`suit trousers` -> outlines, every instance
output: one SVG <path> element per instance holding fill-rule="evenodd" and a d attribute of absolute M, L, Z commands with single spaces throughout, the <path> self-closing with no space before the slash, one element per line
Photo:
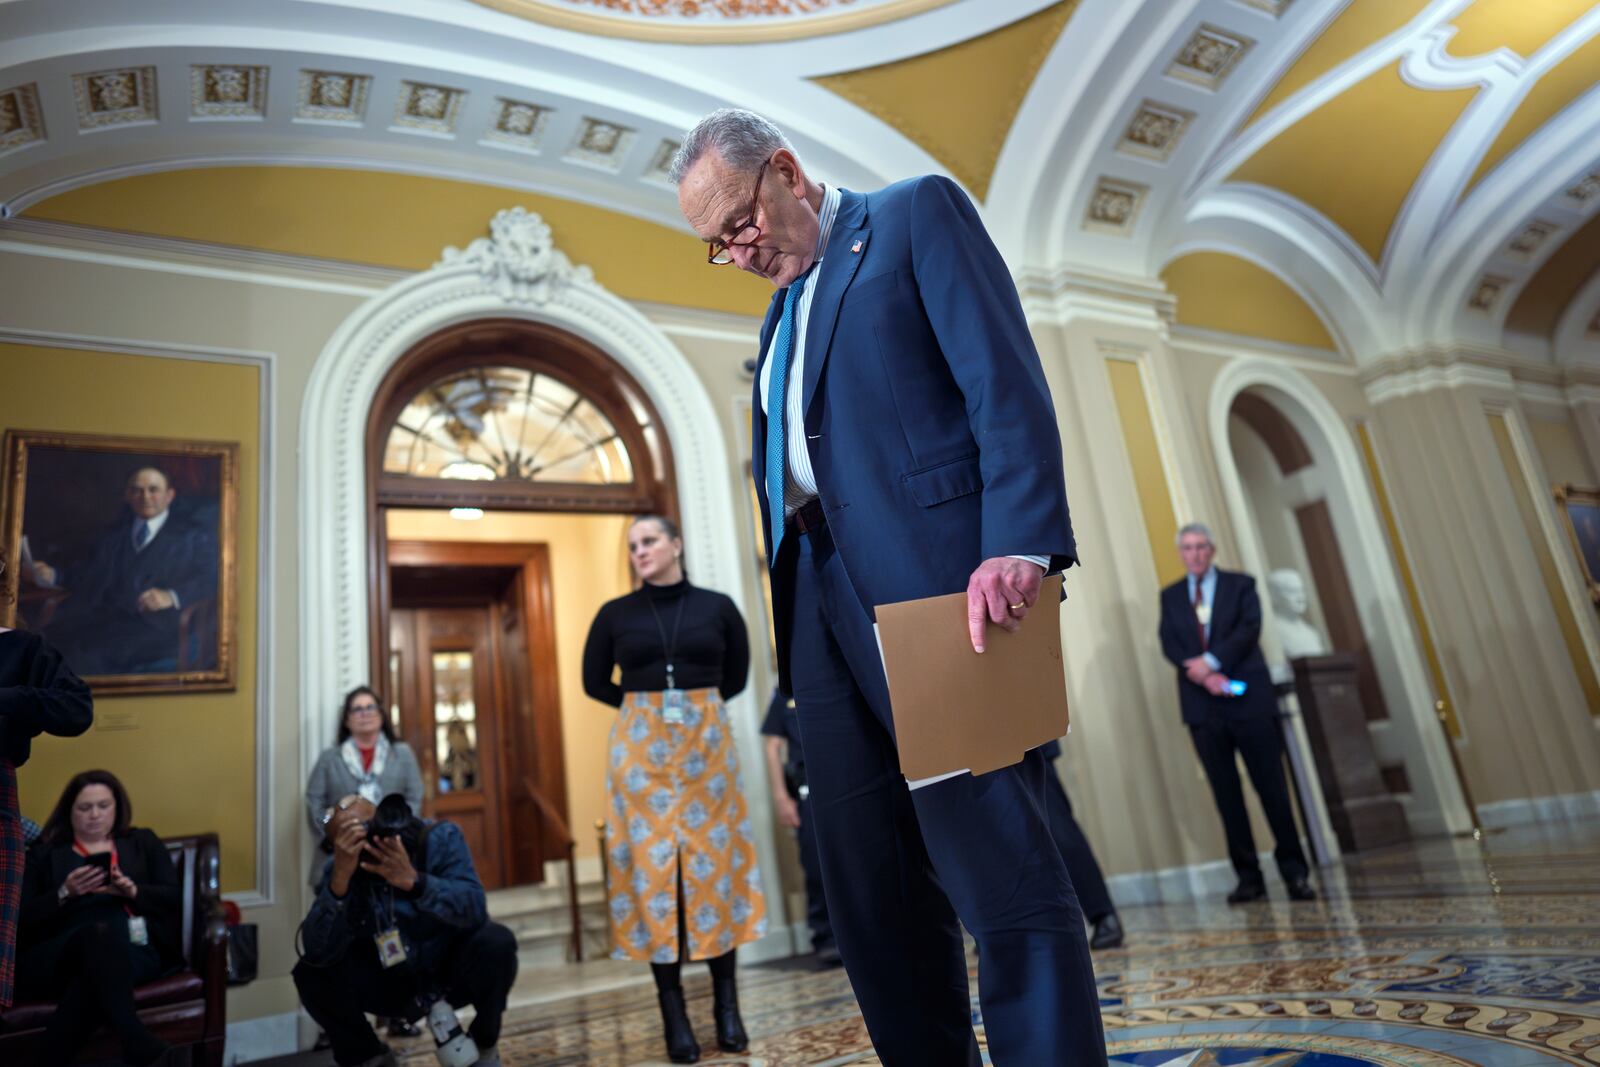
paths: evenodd
<path fill-rule="evenodd" d="M 1092 924 L 1116 912 L 1101 870 L 1090 845 L 1075 817 L 1067 794 L 1055 768 L 1047 764 L 1045 778 L 1045 805 L 1052 834 L 1065 863 L 1085 917 Z"/>
<path fill-rule="evenodd" d="M 1207 722 L 1188 725 L 1224 824 L 1230 858 L 1241 883 L 1260 885 L 1263 878 L 1245 804 L 1235 753 L 1242 757 L 1275 838 L 1275 857 L 1280 875 L 1287 882 L 1306 878 L 1309 869 L 1299 841 L 1282 760 L 1284 745 L 1276 716 L 1261 714 L 1232 718 L 1214 717 Z"/>
<path fill-rule="evenodd" d="M 807 921 L 814 952 L 834 945 L 834 939 L 829 918 L 825 889 L 823 884 L 813 808 L 810 798 L 796 798 L 800 817 L 800 825 L 796 832 L 799 857 L 803 871 L 807 903 Z"/>
<path fill-rule="evenodd" d="M 898 766 L 887 687 L 870 618 L 859 602 L 826 529 L 792 535 L 796 572 L 791 619 L 791 670 L 825 889 L 835 939 L 877 1053 L 886 1067 L 978 1067 L 962 924 L 977 944 L 979 999 L 992 1062 L 1000 1067 L 1091 1067 L 1107 1063 L 1097 992 L 1080 908 L 1043 807 L 1045 761 L 1036 750 L 1015 766 L 980 776 L 964 775 L 912 792 Z"/>

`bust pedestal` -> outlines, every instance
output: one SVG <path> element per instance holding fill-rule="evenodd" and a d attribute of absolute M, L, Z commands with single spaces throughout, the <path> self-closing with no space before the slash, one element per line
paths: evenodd
<path fill-rule="evenodd" d="M 1336 654 L 1291 659 L 1296 695 L 1317 770 L 1329 819 L 1344 851 L 1359 851 L 1407 841 L 1411 836 L 1402 806 L 1388 791 L 1382 779 L 1360 696 L 1357 656 L 1350 654 Z"/>

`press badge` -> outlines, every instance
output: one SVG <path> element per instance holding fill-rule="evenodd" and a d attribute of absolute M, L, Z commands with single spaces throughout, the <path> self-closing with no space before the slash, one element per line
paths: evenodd
<path fill-rule="evenodd" d="M 130 937 L 130 943 L 134 945 L 147 945 L 149 941 L 147 922 L 144 916 L 129 916 L 128 921 L 128 926 Z"/>
<path fill-rule="evenodd" d="M 375 939 L 381 964 L 386 969 L 405 962 L 407 957 L 398 927 L 392 927 L 375 935 Z"/>
<path fill-rule="evenodd" d="M 685 691 L 677 688 L 669 688 L 663 691 L 663 718 L 666 723 L 681 724 L 685 719 Z"/>

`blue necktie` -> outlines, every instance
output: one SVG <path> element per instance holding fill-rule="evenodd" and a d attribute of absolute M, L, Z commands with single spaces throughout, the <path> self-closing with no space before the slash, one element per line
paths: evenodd
<path fill-rule="evenodd" d="M 148 541 L 150 534 L 148 523 L 142 520 L 137 523 L 134 534 L 134 546 L 136 550 L 142 549 Z"/>
<path fill-rule="evenodd" d="M 787 396 L 793 344 L 796 306 L 810 271 L 790 284 L 775 335 L 767 400 L 768 415 L 765 460 L 766 487 L 771 529 L 769 540 L 771 556 L 769 563 L 775 564 L 785 530 L 785 488 L 786 482 Z"/>

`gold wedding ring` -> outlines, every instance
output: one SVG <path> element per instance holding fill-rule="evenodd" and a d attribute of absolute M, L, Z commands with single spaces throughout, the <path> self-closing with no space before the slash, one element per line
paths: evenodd
<path fill-rule="evenodd" d="M 1025 607 L 1025 602 L 1019 602 L 1019 603 L 1010 605 L 1010 610 L 1016 610 Z"/>

